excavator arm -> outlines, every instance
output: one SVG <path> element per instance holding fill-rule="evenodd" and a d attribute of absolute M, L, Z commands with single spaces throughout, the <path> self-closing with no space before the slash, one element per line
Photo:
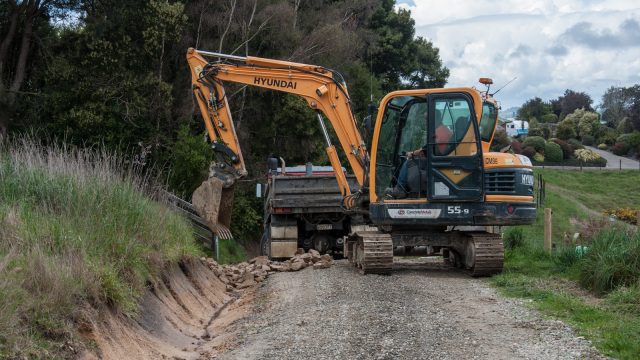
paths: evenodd
<path fill-rule="evenodd" d="M 255 57 L 242 57 L 197 50 L 190 47 L 187 54 L 187 58 L 191 71 L 193 91 L 204 120 L 207 131 L 218 160 L 213 171 L 215 176 L 223 180 L 226 186 L 230 186 L 238 179 L 247 174 L 246 168 L 228 105 L 224 82 L 230 82 L 269 89 L 297 95 L 305 99 L 309 106 L 316 111 L 327 144 L 326 151 L 343 196 L 349 196 L 351 192 L 344 173 L 335 147 L 331 142 L 324 120 L 323 115 L 329 120 L 347 157 L 349 164 L 361 187 L 365 184 L 369 159 L 369 155 L 354 118 L 346 85 L 338 73 L 319 66 Z"/>

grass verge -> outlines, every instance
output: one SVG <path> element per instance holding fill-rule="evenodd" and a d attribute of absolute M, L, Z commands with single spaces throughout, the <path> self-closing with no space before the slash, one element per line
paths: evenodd
<path fill-rule="evenodd" d="M 149 196 L 151 189 L 148 179 L 140 175 L 120 158 L 104 152 L 76 149 L 43 147 L 29 140 L 22 139 L 0 145 L 0 300 L 0 357 L 54 358 L 66 356 L 60 344 L 81 342 L 77 329 L 83 318 L 83 307 L 90 306 L 99 308 L 106 305 L 128 314 L 136 313 L 138 301 L 148 283 L 156 281 L 167 263 L 176 262 L 187 256 L 200 256 L 200 251 L 194 240 L 188 223 Z"/>
<path fill-rule="evenodd" d="M 542 170 L 548 185 L 546 207 L 553 208 L 553 237 L 555 248 L 550 254 L 543 251 L 543 230 L 542 211 L 538 211 L 538 219 L 534 225 L 509 228 L 505 230 L 505 269 L 503 273 L 493 277 L 490 281 L 508 296 L 533 299 L 533 306 L 545 314 L 562 320 L 572 325 L 580 335 L 588 337 L 603 354 L 622 359 L 636 359 L 640 351 L 640 268 L 638 260 L 640 256 L 640 235 L 626 226 L 602 227 L 606 222 L 593 218 L 593 213 L 608 208 L 622 206 L 637 207 L 640 203 L 640 182 L 638 172 L 586 172 Z M 588 236 L 583 244 L 567 243 L 565 233 L 569 239 L 576 231 Z M 587 253 L 575 250 L 577 245 L 588 247 Z"/>

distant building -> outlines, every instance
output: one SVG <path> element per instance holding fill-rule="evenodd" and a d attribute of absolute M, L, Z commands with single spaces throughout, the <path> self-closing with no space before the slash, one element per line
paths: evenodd
<path fill-rule="evenodd" d="M 527 121 L 514 119 L 515 118 L 509 118 L 505 124 L 506 134 L 511 137 L 515 137 L 526 136 L 528 133 L 529 128 L 529 124 Z"/>

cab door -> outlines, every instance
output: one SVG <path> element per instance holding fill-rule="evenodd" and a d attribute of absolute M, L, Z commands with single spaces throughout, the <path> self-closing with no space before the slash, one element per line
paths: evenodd
<path fill-rule="evenodd" d="M 440 93 L 428 95 L 429 111 L 428 133 L 427 170 L 428 185 L 427 197 L 430 202 L 459 201 L 479 201 L 483 199 L 483 173 L 482 150 L 480 143 L 479 131 L 472 98 L 466 93 Z"/>

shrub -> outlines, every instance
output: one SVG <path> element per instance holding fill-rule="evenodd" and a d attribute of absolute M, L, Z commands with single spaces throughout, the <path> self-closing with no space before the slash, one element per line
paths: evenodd
<path fill-rule="evenodd" d="M 575 128 L 575 124 L 571 121 L 563 120 L 563 121 L 559 123 L 556 129 L 556 136 L 561 139 L 566 140 L 573 138 L 577 136 Z"/>
<path fill-rule="evenodd" d="M 559 145 L 561 147 L 563 155 L 563 159 L 566 160 L 571 158 L 573 154 L 574 150 L 574 149 L 570 144 L 563 140 L 559 139 L 552 139 L 552 141 Z"/>
<path fill-rule="evenodd" d="M 607 145 L 613 145 L 620 134 L 614 129 L 607 127 L 601 127 L 599 131 L 598 130 L 597 138 L 599 143 L 603 143 Z"/>
<path fill-rule="evenodd" d="M 591 135 L 583 135 L 582 138 L 582 144 L 588 146 L 593 146 L 595 141 L 594 137 Z"/>
<path fill-rule="evenodd" d="M 607 216 L 614 215 L 618 219 L 626 222 L 632 224 L 637 225 L 637 214 L 639 210 L 630 208 L 617 208 L 615 209 L 607 209 L 603 211 L 603 214 Z"/>
<path fill-rule="evenodd" d="M 604 143 L 602 143 L 598 145 L 597 148 L 601 150 L 607 150 L 608 148 L 608 146 Z"/>
<path fill-rule="evenodd" d="M 617 142 L 621 142 L 626 144 L 630 148 L 635 148 L 639 146 L 640 144 L 640 132 L 636 132 L 632 133 L 620 135 L 617 139 Z"/>
<path fill-rule="evenodd" d="M 543 134 L 542 136 L 546 139 L 548 139 L 551 135 L 551 130 L 547 124 L 543 124 L 541 128 Z"/>
<path fill-rule="evenodd" d="M 516 154 L 521 154 L 522 152 L 523 147 L 521 142 L 516 139 L 514 139 L 513 141 L 512 139 L 511 145 L 512 151 Z"/>
<path fill-rule="evenodd" d="M 580 141 L 574 138 L 572 138 L 568 140 L 568 143 L 573 147 L 574 151 L 578 149 L 584 149 L 584 147 Z"/>
<path fill-rule="evenodd" d="M 548 113 L 550 114 L 546 114 L 541 117 L 541 122 L 546 123 L 556 123 L 558 120 L 558 116 L 553 113 Z"/>
<path fill-rule="evenodd" d="M 619 133 L 624 134 L 633 132 L 633 125 L 631 119 L 630 119 L 626 117 L 620 121 L 616 129 Z"/>
<path fill-rule="evenodd" d="M 524 246 L 524 234 L 522 228 L 516 227 L 509 227 L 505 232 L 503 237 L 504 241 L 504 245 L 506 249 L 512 250 L 516 248 Z"/>
<path fill-rule="evenodd" d="M 499 151 L 510 144 L 510 138 L 509 138 L 504 130 L 497 130 L 494 135 L 494 137 L 492 141 L 490 149 L 493 151 Z"/>
<path fill-rule="evenodd" d="M 628 154 L 629 150 L 629 146 L 625 143 L 621 142 L 617 142 L 611 149 L 612 152 L 616 155 L 620 156 L 624 156 Z"/>
<path fill-rule="evenodd" d="M 534 147 L 531 146 L 527 146 L 523 148 L 521 154 L 533 160 L 534 156 L 536 153 L 536 151 Z"/>
<path fill-rule="evenodd" d="M 534 161 L 539 162 L 543 162 L 545 161 L 545 157 L 544 155 L 540 153 L 536 153 L 533 158 Z"/>
<path fill-rule="evenodd" d="M 589 246 L 589 250 L 580 264 L 580 282 L 585 287 L 601 294 L 611 291 L 621 286 L 635 286 L 640 280 L 640 233 L 627 231 L 618 227 L 613 227 L 602 231 L 595 236 Z"/>
<path fill-rule="evenodd" d="M 574 152 L 574 153 L 577 159 L 586 162 L 591 162 L 596 161 L 602 157 L 593 151 L 588 149 L 579 149 Z"/>
<path fill-rule="evenodd" d="M 561 147 L 561 146 L 554 142 L 550 141 L 546 143 L 545 148 L 545 155 L 546 161 L 551 162 L 561 162 L 563 159 L 563 151 Z"/>
<path fill-rule="evenodd" d="M 544 152 L 546 140 L 545 139 L 539 136 L 527 136 L 524 141 L 523 144 L 524 147 L 531 146 L 537 151 L 535 152 Z"/>
<path fill-rule="evenodd" d="M 544 133 L 542 129 L 543 128 L 537 127 L 535 128 L 530 128 L 528 132 L 528 137 L 544 137 Z"/>

